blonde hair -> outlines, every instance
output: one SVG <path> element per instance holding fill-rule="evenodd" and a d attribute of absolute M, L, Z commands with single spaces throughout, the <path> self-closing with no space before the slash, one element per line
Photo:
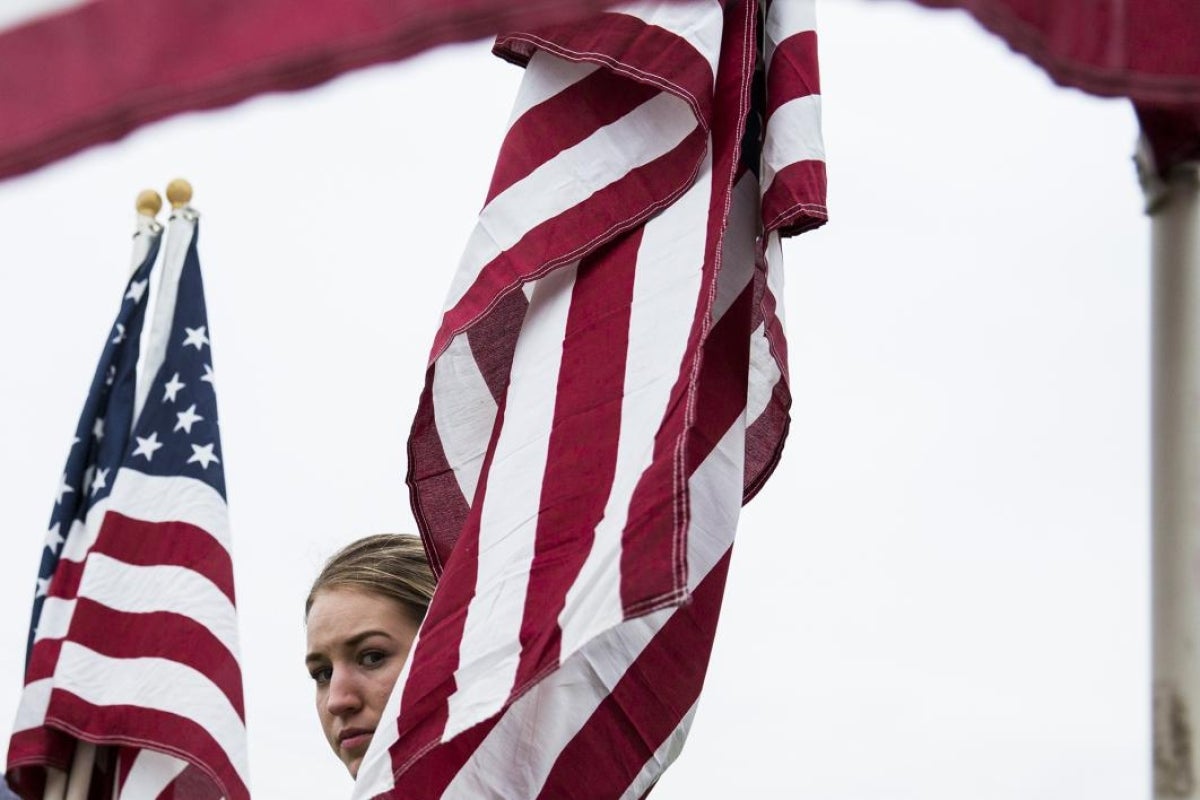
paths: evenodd
<path fill-rule="evenodd" d="M 414 535 L 400 534 L 378 534 L 365 537 L 349 544 L 330 558 L 314 581 L 305 604 L 306 619 L 319 591 L 334 588 L 354 588 L 395 600 L 409 613 L 414 623 L 421 624 L 433 595 L 435 582 L 420 539 Z"/>

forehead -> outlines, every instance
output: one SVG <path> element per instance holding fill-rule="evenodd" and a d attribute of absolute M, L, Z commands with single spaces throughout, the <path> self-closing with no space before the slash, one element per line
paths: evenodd
<path fill-rule="evenodd" d="M 365 631 L 379 630 L 399 639 L 411 627 L 399 603 L 389 598 L 352 588 L 336 587 L 320 590 L 315 596 L 307 617 L 307 637 L 310 651 L 333 648 Z"/>

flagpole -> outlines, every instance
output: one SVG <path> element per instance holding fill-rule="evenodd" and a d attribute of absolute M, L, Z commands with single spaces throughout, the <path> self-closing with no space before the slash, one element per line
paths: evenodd
<path fill-rule="evenodd" d="M 1161 800 L 1200 797 L 1198 778 L 1200 687 L 1200 171 L 1195 163 L 1175 168 L 1165 177 L 1158 176 L 1144 146 L 1138 163 L 1151 221 L 1152 274 L 1152 418 L 1151 422 L 1153 653 L 1152 738 L 1154 796 Z"/>
<path fill-rule="evenodd" d="M 65 771 L 51 767 L 46 768 L 46 782 L 42 800 L 63 800 L 66 791 L 67 781 L 67 774 Z"/>

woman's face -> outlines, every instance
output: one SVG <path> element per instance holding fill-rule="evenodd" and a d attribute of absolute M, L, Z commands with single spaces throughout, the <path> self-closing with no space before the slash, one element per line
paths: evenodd
<path fill-rule="evenodd" d="M 307 617 L 307 648 L 306 665 L 316 684 L 316 705 L 323 731 L 335 753 L 355 777 L 395 682 L 406 660 L 418 627 L 397 601 L 349 587 L 333 587 L 318 591 Z"/>

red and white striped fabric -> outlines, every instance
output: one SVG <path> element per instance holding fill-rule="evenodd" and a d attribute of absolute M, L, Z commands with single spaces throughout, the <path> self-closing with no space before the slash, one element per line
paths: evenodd
<path fill-rule="evenodd" d="M 249 797 L 245 722 L 229 530 L 205 310 L 196 247 L 196 216 L 188 208 L 173 217 L 167 236 L 153 324 L 139 374 L 134 368 L 158 237 L 144 218 L 134 263 L 143 263 L 131 278 L 112 338 L 107 343 L 76 434 L 43 558 L 24 690 L 9 749 L 8 779 L 24 799 L 52 797 L 52 771 L 78 770 L 92 800 L 244 800 Z M 78 768 L 80 755 L 95 752 L 79 744 L 100 745 L 92 770 Z"/>
<path fill-rule="evenodd" d="M 640 798 L 646 795 L 683 744 L 696 707 L 713 640 L 740 504 L 764 483 L 782 448 L 788 407 L 778 254 L 778 233 L 803 231 L 825 221 L 824 179 L 811 0 L 786 0 L 766 9 L 745 0 L 626 4 L 587 22 L 503 35 L 496 52 L 528 67 L 487 199 L 453 282 L 410 440 L 410 484 L 415 512 L 440 579 L 437 594 L 358 776 L 355 798 Z M 766 81 L 754 79 L 761 62 L 760 33 L 768 40 Z M 760 200 L 775 211 L 769 227 L 761 220 Z"/>

